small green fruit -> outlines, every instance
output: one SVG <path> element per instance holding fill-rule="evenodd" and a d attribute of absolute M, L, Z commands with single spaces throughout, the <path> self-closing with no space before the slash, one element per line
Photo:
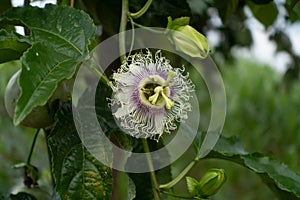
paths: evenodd
<path fill-rule="evenodd" d="M 45 128 L 53 124 L 55 111 L 52 106 L 53 102 L 57 99 L 61 99 L 66 100 L 67 98 L 67 94 L 66 89 L 62 86 L 64 85 L 59 85 L 57 89 L 49 100 L 47 104 L 43 106 L 39 106 L 35 107 L 32 111 L 20 124 L 28 127 L 37 128 Z M 5 92 L 4 101 L 5 99 L 5 106 L 8 113 L 11 118 L 13 119 L 18 98 L 19 98 L 20 94 L 20 88 L 18 84 L 18 81 L 20 74 L 21 71 L 19 70 L 12 76 L 7 85 Z"/>

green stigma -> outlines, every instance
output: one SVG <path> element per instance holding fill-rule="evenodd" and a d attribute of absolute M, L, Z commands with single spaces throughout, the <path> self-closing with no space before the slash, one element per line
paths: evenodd
<path fill-rule="evenodd" d="M 151 104 L 155 105 L 157 103 L 160 96 L 162 97 L 165 103 L 165 105 L 167 109 L 171 109 L 174 105 L 174 102 L 169 98 L 165 92 L 164 88 L 161 86 L 157 86 L 154 90 L 155 95 L 150 96 L 148 100 L 152 103 Z"/>
<path fill-rule="evenodd" d="M 161 104 L 161 101 L 162 99 L 165 104 L 166 109 L 171 109 L 174 105 L 174 101 L 173 101 L 169 98 L 170 92 L 168 87 L 167 87 L 172 79 L 173 78 L 176 76 L 176 72 L 172 71 L 171 70 L 168 74 L 167 80 L 161 85 L 156 86 L 153 91 L 154 93 L 153 95 L 149 96 L 148 101 L 153 105 Z"/>

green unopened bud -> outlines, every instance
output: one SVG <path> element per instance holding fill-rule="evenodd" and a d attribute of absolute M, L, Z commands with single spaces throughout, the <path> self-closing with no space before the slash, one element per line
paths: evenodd
<path fill-rule="evenodd" d="M 174 31 L 167 31 L 167 34 L 168 38 L 175 47 L 176 50 L 184 53 L 192 57 L 197 57 L 202 59 L 208 56 L 210 49 L 207 38 L 196 30 L 192 26 L 188 25 L 189 21 L 189 18 L 185 17 L 179 18 L 172 21 L 171 17 L 169 17 L 168 20 L 168 24 L 167 28 L 172 30 Z"/>
<path fill-rule="evenodd" d="M 223 169 L 218 169 L 212 168 L 214 169 L 209 169 L 200 180 L 198 190 L 199 194 L 202 198 L 206 198 L 217 193 L 217 192 L 221 187 L 224 183 L 226 179 L 225 173 Z"/>

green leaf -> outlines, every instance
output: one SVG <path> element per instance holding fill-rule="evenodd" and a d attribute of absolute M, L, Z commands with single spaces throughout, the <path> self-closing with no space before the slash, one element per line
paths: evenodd
<path fill-rule="evenodd" d="M 51 152 L 53 173 L 56 186 L 56 189 L 62 200 L 72 199 L 73 200 L 88 200 L 109 199 L 112 191 L 112 169 L 104 165 L 89 153 L 82 143 L 76 130 L 72 116 L 72 112 L 69 104 L 64 104 L 62 109 L 57 115 L 57 122 L 48 139 L 49 145 Z M 111 156 L 110 152 L 102 151 L 100 156 L 110 157 Z"/>
<path fill-rule="evenodd" d="M 253 14 L 257 20 L 263 24 L 266 28 L 273 24 L 274 23 L 276 19 L 278 14 L 278 10 L 276 4 L 273 2 L 271 2 L 267 4 L 262 5 L 258 5 L 254 3 L 251 1 L 247 1 L 247 3 Z"/>
<path fill-rule="evenodd" d="M 11 0 L 3 0 L 1 1 L 0 14 L 1 14 L 12 7 L 12 5 Z"/>
<path fill-rule="evenodd" d="M 247 153 L 244 149 L 238 138 L 239 137 L 229 137 L 231 138 L 220 137 L 218 141 L 217 145 L 214 146 L 214 151 L 226 153 L 228 155 L 242 154 L 240 155 L 247 154 Z M 201 159 L 201 155 L 204 153 L 200 151 L 202 146 L 203 138 L 207 137 L 206 136 L 206 134 L 213 134 L 213 132 L 208 133 L 204 132 L 201 132 L 197 134 L 193 141 L 192 145 L 195 151 L 197 157 Z M 218 135 L 218 133 L 215 134 Z"/>
<path fill-rule="evenodd" d="M 220 17 L 221 18 L 224 25 L 226 25 L 230 20 L 232 16 L 235 12 L 237 8 L 239 1 L 237 0 L 229 0 L 227 1 L 218 1 L 216 2 L 216 6 L 218 10 Z"/>
<path fill-rule="evenodd" d="M 241 146 L 240 142 L 235 138 L 227 138 L 221 137 L 214 149 L 206 158 L 215 158 L 227 160 L 241 165 L 249 169 L 259 175 L 262 179 L 279 198 L 282 199 L 296 200 L 300 198 L 300 176 L 291 170 L 286 165 L 274 160 L 271 158 L 261 154 L 257 153 L 245 153 Z"/>
<path fill-rule="evenodd" d="M 9 33 L 5 30 L 0 30 L 0 63 L 2 63 L 14 60 L 19 59 L 26 50 L 30 47 L 30 43 L 29 39 L 23 36 L 13 33 Z"/>
<path fill-rule="evenodd" d="M 221 152 L 227 155 L 233 155 L 238 154 L 243 155 L 248 153 L 244 150 L 243 146 L 240 141 L 238 137 L 233 136 L 233 137 L 228 138 L 222 137 L 219 138 L 218 142 L 214 148 L 214 151 Z"/>
<path fill-rule="evenodd" d="M 57 6 L 48 4 L 44 9 L 35 7 L 20 7 L 11 9 L 0 18 L 0 24 L 7 24 L 7 20 L 13 24 L 21 24 L 30 29 L 30 38 L 33 42 L 31 47 L 23 55 L 21 59 L 22 63 L 22 71 L 19 82 L 22 93 L 17 103 L 14 120 L 14 124 L 18 124 L 31 112 L 33 108 L 39 105 L 44 105 L 54 92 L 59 82 L 65 79 L 69 79 L 76 72 L 76 66 L 88 56 L 88 51 L 89 39 L 94 36 L 95 28 L 92 21 L 88 15 L 82 11 L 77 10 L 69 7 Z"/>
<path fill-rule="evenodd" d="M 294 0 L 287 0 L 285 4 L 286 9 L 288 13 L 289 17 L 292 22 L 294 22 L 298 20 L 300 20 L 300 1 Z"/>

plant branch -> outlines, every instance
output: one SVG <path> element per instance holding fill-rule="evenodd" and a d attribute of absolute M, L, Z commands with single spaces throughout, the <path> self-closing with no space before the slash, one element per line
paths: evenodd
<path fill-rule="evenodd" d="M 146 139 L 143 138 L 142 141 L 142 145 L 143 143 L 144 150 L 146 154 L 147 162 L 149 167 L 150 175 L 152 186 L 154 198 L 154 200 L 158 200 L 160 199 L 159 196 L 159 189 L 156 177 L 155 172 L 153 165 L 152 160 L 150 153 L 150 150 Z"/>
<path fill-rule="evenodd" d="M 47 151 L 48 158 L 49 162 L 50 171 L 53 190 L 54 190 L 55 186 L 56 188 L 56 183 L 54 178 L 54 174 L 52 170 L 53 170 L 53 161 L 52 154 L 51 152 L 48 138 L 51 133 L 51 130 L 49 129 L 43 129 L 46 141 Z"/>
<path fill-rule="evenodd" d="M 101 70 L 99 73 L 98 68 L 97 68 L 93 65 L 95 64 L 90 64 L 92 65 L 88 65 L 88 67 L 91 71 L 95 73 L 95 74 L 102 82 L 108 86 L 109 86 L 109 82 L 110 82 L 108 78 L 106 76 L 102 70 L 101 66 L 99 66 L 99 63 L 97 67 L 99 67 L 100 71 Z"/>
<path fill-rule="evenodd" d="M 30 30 L 28 28 L 24 27 L 24 34 L 26 35 L 30 35 Z M 24 0 L 24 5 L 23 3 L 24 7 L 26 6 L 30 6 L 30 0 Z"/>
<path fill-rule="evenodd" d="M 123 64 L 123 63 L 125 59 L 126 49 L 126 45 L 125 41 L 126 37 L 125 34 L 126 29 L 128 20 L 128 11 L 129 7 L 128 6 L 128 0 L 122 0 L 122 6 L 121 19 L 119 31 L 119 46 L 121 63 Z"/>
<path fill-rule="evenodd" d="M 174 179 L 168 183 L 160 185 L 159 188 L 162 189 L 169 189 L 171 188 L 179 182 L 190 170 L 198 161 L 198 159 L 194 159 L 179 175 Z"/>
<path fill-rule="evenodd" d="M 73 8 L 74 6 L 74 0 L 70 0 L 70 7 Z"/>
<path fill-rule="evenodd" d="M 142 16 L 149 8 L 153 1 L 154 0 L 148 0 L 144 6 L 139 11 L 135 13 L 130 13 L 130 16 L 135 19 L 136 19 Z"/>
<path fill-rule="evenodd" d="M 31 159 L 36 142 L 37 138 L 37 137 L 39 133 L 40 129 L 37 129 L 37 130 L 34 136 L 32 144 L 30 150 L 27 160 L 27 163 L 25 164 L 30 165 Z"/>

